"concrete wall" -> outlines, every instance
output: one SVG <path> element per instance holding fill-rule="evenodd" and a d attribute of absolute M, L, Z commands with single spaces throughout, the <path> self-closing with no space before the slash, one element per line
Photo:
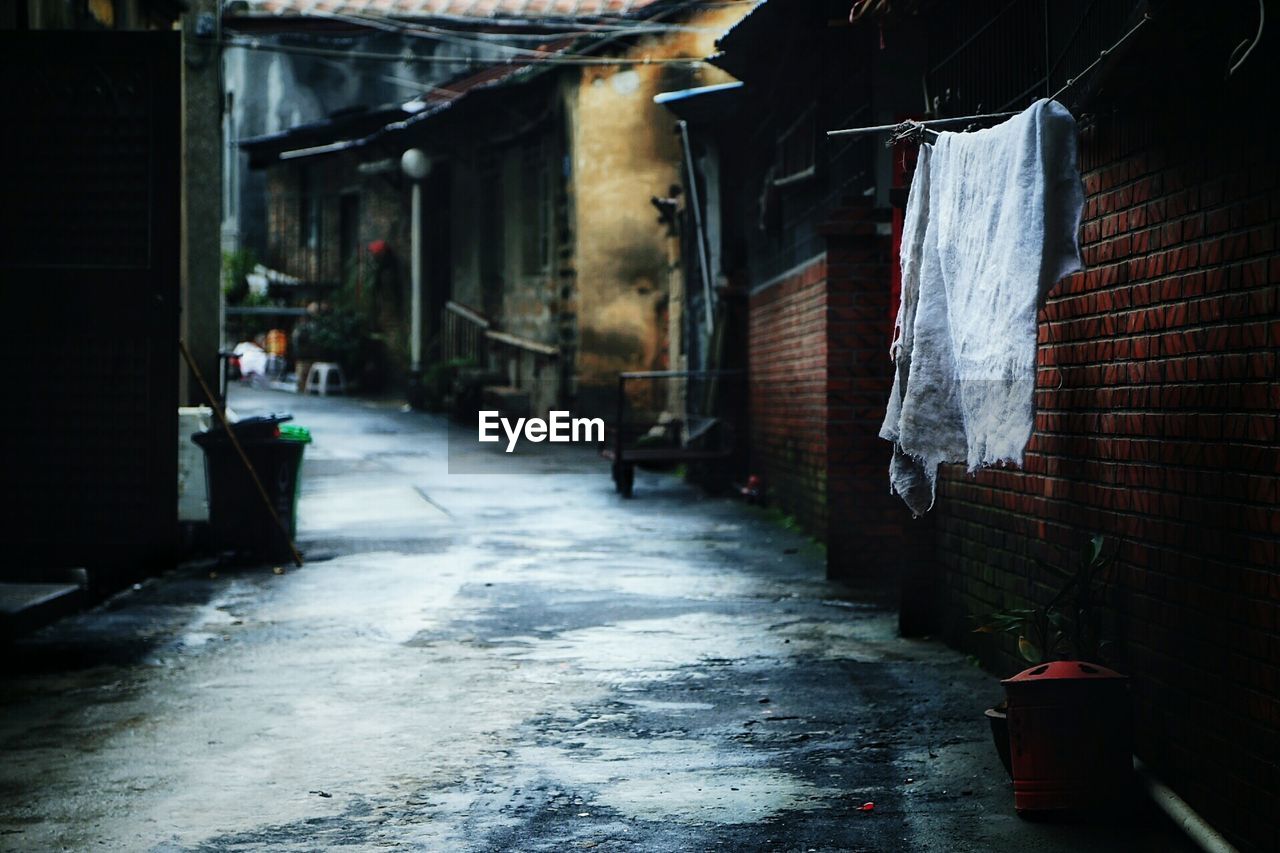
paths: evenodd
<path fill-rule="evenodd" d="M 184 33 L 182 74 L 183 104 L 182 133 L 182 243 L 180 261 L 180 336 L 185 340 L 202 375 L 211 386 L 217 388 L 220 365 L 217 354 L 222 334 L 221 246 L 220 229 L 222 219 L 223 97 L 220 72 L 220 48 L 194 42 L 196 22 L 200 15 L 217 16 L 220 3 L 215 0 L 193 0 L 181 19 Z M 188 405 L 208 403 L 201 390 L 184 365 L 179 366 L 179 399 Z"/>
<path fill-rule="evenodd" d="M 583 68 L 569 111 L 571 149 L 572 224 L 575 240 L 577 409 L 603 413 L 610 409 L 619 370 L 668 368 L 666 347 L 668 258 L 665 227 L 659 224 L 649 197 L 665 196 L 671 183 L 681 183 L 681 152 L 671 113 L 653 103 L 653 96 L 667 90 L 725 82 L 731 78 L 708 65 L 685 75 L 660 65 Z M 700 30 L 646 39 L 623 55 L 630 57 L 706 56 L 714 52 L 714 39 L 742 15 L 743 8 L 729 8 L 694 15 L 689 22 Z"/>

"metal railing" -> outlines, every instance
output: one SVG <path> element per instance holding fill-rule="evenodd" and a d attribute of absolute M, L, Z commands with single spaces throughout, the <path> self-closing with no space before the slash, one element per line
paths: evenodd
<path fill-rule="evenodd" d="M 448 301 L 443 309 L 440 336 L 441 358 L 447 362 L 466 363 L 488 374 L 498 374 L 503 377 L 507 388 L 526 392 L 534 411 L 548 409 L 560 402 L 557 362 L 560 354 L 559 348 L 493 328 L 492 322 L 477 311 L 457 302 Z"/>
<path fill-rule="evenodd" d="M 490 322 L 477 312 L 459 303 L 447 301 L 442 312 L 441 331 L 441 358 L 445 361 L 468 361 L 478 366 L 487 365 L 487 350 L 485 333 L 490 329 Z"/>

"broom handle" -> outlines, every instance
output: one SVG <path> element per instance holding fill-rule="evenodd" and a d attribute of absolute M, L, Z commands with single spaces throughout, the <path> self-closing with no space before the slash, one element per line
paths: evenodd
<path fill-rule="evenodd" d="M 288 545 L 295 563 L 300 568 L 303 564 L 303 560 L 270 499 L 256 471 L 248 458 L 235 433 L 231 428 L 223 408 L 212 393 L 196 364 L 184 340 L 180 338 L 179 345 L 183 357 L 213 409 L 250 476 L 264 504 L 277 528 Z"/>

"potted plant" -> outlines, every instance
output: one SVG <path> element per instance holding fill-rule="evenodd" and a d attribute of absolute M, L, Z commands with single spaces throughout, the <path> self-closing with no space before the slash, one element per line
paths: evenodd
<path fill-rule="evenodd" d="M 1110 583 L 1115 553 L 1107 553 L 1105 536 L 1093 535 L 1080 553 L 1075 567 L 1069 570 L 1035 561 L 1038 570 L 1056 575 L 1063 582 L 1048 603 L 1041 607 L 1017 608 L 994 612 L 974 632 L 1017 634 L 1017 651 L 1028 663 L 1037 664 L 1045 660 L 1075 658 L 1102 664 L 1107 644 L 1103 639 L 1103 608 Z"/>
<path fill-rule="evenodd" d="M 998 753 L 1015 782 L 1015 804 L 1020 811 L 1080 807 L 1092 796 L 1075 789 L 1076 783 L 1107 770 L 1092 790 L 1107 791 L 1129 765 L 1127 681 L 1103 665 L 1108 645 L 1104 638 L 1105 605 L 1113 574 L 1115 550 L 1108 551 L 1104 536 L 1093 535 L 1070 570 L 1036 563 L 1046 572 L 1056 575 L 1062 583 L 1044 606 L 1009 609 L 993 613 L 976 632 L 1016 634 L 1018 653 L 1033 666 L 1005 682 L 1007 701 L 986 711 Z M 1034 773 L 1037 780 L 1020 779 Z M 1124 705 L 1112 709 L 1098 705 Z"/>

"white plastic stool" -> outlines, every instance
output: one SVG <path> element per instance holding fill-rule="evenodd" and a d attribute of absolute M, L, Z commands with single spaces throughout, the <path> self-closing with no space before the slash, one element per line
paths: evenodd
<path fill-rule="evenodd" d="M 325 396 L 332 394 L 343 394 L 345 390 L 344 382 L 341 370 L 338 364 L 326 362 L 316 362 L 311 365 L 307 378 L 306 387 L 307 393 Z"/>

